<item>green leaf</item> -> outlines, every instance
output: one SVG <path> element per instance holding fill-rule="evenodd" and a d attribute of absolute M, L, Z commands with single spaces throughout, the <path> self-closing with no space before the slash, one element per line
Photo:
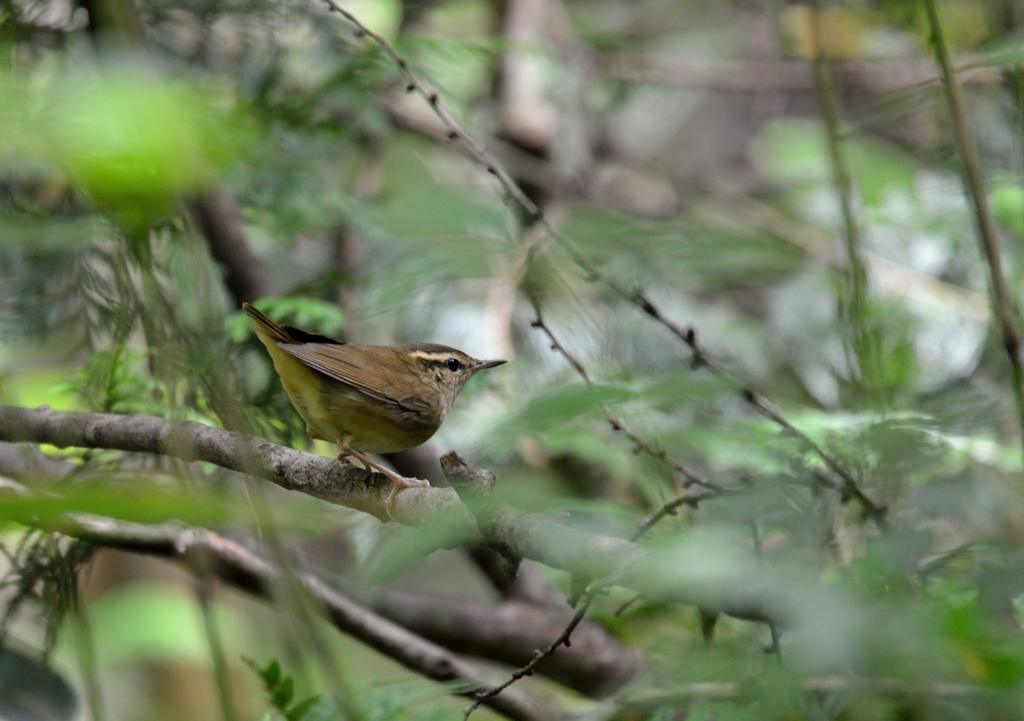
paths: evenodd
<path fill-rule="evenodd" d="M 281 666 L 275 658 L 268 665 L 261 673 L 267 686 L 268 690 L 272 691 L 277 688 L 282 676 Z"/>
<path fill-rule="evenodd" d="M 601 210 L 579 209 L 567 220 L 565 232 L 572 237 L 586 238 L 587 252 L 613 256 L 623 266 L 615 270 L 621 281 L 629 281 L 640 287 L 649 287 L 653 275 L 676 287 L 681 277 L 709 288 L 770 283 L 801 268 L 807 255 L 800 249 L 761 230 L 748 227 L 736 221 L 735 213 L 728 209 L 716 211 L 706 207 L 699 218 L 675 218 L 657 220 Z"/>
<path fill-rule="evenodd" d="M 733 388 L 720 379 L 709 374 L 694 373 L 690 368 L 670 372 L 654 378 L 639 390 L 638 395 L 647 400 L 660 409 L 666 409 L 682 406 L 692 407 L 712 402 L 724 395 L 735 392 Z"/>
<path fill-rule="evenodd" d="M 771 123 L 755 142 L 754 157 L 761 171 L 779 183 L 815 186 L 832 183 L 832 174 L 823 127 L 821 123 L 805 120 L 782 120 Z M 914 192 L 916 166 L 913 159 L 896 148 L 876 140 L 854 136 L 843 138 L 842 149 L 846 155 L 858 190 L 868 205 L 879 205 L 893 188 L 898 188 L 910 193 Z"/>
<path fill-rule="evenodd" d="M 337 709 L 336 706 L 329 697 L 323 694 L 319 694 L 308 698 L 292 707 L 285 715 L 288 721 L 314 721 L 321 718 L 325 719 L 331 717 Z"/>
<path fill-rule="evenodd" d="M 50 520 L 57 521 L 66 513 L 88 513 L 141 523 L 161 523 L 174 520 L 196 525 L 215 526 L 229 520 L 232 516 L 228 502 L 212 494 L 201 494 L 163 487 L 146 487 L 137 482 L 103 479 L 91 479 L 61 486 L 60 495 L 37 495 L 22 497 L 8 494 L 0 506 L 0 518 L 19 522 L 29 526 L 44 525 Z"/>
<path fill-rule="evenodd" d="M 1005 183 L 993 188 L 991 192 L 992 209 L 999 224 L 1016 234 L 1020 238 L 1024 238 L 1024 189 L 1014 183 Z"/>
<path fill-rule="evenodd" d="M 73 175 L 103 210 L 112 214 L 131 237 L 144 240 L 143 230 L 150 226 L 154 218 L 171 211 L 180 196 L 203 189 L 213 180 L 216 169 L 227 160 L 240 136 L 226 120 L 226 115 L 216 108 L 216 101 L 188 85 L 162 82 L 156 73 L 109 69 L 101 74 L 85 67 L 65 73 L 43 93 L 44 101 L 21 107 L 20 122 L 37 136 L 38 147 Z"/>
<path fill-rule="evenodd" d="M 272 692 L 270 699 L 271 704 L 285 713 L 288 706 L 291 702 L 294 696 L 294 683 L 292 677 L 286 676 L 276 686 Z"/>
<path fill-rule="evenodd" d="M 582 383 L 560 385 L 546 389 L 529 401 L 525 408 L 513 417 L 509 425 L 516 431 L 522 433 L 539 433 L 555 428 L 599 409 L 603 404 L 631 400 L 637 397 L 637 393 L 633 390 L 620 386 L 610 385 L 600 385 L 588 386 Z"/>
<path fill-rule="evenodd" d="M 1024 64 L 1024 36 L 1016 35 L 989 44 L 984 48 L 984 52 L 976 64 L 983 67 L 1010 67 Z"/>

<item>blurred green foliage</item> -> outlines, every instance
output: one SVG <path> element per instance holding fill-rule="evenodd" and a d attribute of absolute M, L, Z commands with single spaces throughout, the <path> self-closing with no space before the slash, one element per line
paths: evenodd
<path fill-rule="evenodd" d="M 184 662 L 206 665 L 210 663 L 208 644 L 199 610 L 193 595 L 174 583 L 138 582 L 123 586 L 104 595 L 90 610 L 98 663 L 109 669 L 115 669 L 120 665 L 149 660 L 161 662 Z M 236 611 L 223 604 L 217 604 L 214 610 L 220 632 L 226 644 L 234 646 L 241 644 L 245 629 Z"/>
<path fill-rule="evenodd" d="M 451 714 L 439 709 L 415 709 L 416 705 L 437 695 L 438 688 L 422 682 L 402 682 L 387 684 L 371 684 L 361 689 L 354 697 L 343 702 L 326 694 L 319 694 L 300 699 L 296 697 L 294 678 L 284 673 L 280 663 L 274 658 L 263 668 L 251 659 L 245 659 L 250 668 L 259 675 L 264 685 L 272 711 L 268 711 L 263 717 L 263 721 L 276 721 L 283 718 L 287 721 L 332 721 L 356 717 L 363 721 L 390 721 L 401 718 L 412 718 L 418 721 L 438 721 L 451 718 Z"/>
<path fill-rule="evenodd" d="M 256 305 L 281 322 L 360 342 L 439 342 L 514 362 L 472 383 L 433 442 L 430 452 L 452 448 L 498 475 L 497 495 L 529 511 L 564 512 L 577 528 L 624 537 L 664 502 L 687 490 L 672 466 L 608 423 L 607 406 L 652 448 L 726 489 L 663 519 L 641 541 L 672 556 L 661 580 L 688 588 L 781 587 L 796 601 L 779 650 L 764 625 L 723 616 L 706 646 L 699 611 L 645 598 L 616 616 L 631 594 L 615 588 L 591 612 L 618 639 L 642 651 L 654 672 L 616 693 L 607 708 L 559 695 L 570 706 L 630 719 L 998 719 L 1019 717 L 1024 684 L 1021 452 L 1003 354 L 990 329 L 986 282 L 937 87 L 922 82 L 879 91 L 854 71 L 877 62 L 898 78 L 927 48 L 918 3 L 900 0 L 832 7 L 827 35 L 842 51 L 842 147 L 851 170 L 884 403 L 865 402 L 857 360 L 845 343 L 839 213 L 825 135 L 805 89 L 675 87 L 669 79 L 615 69 L 676 58 L 757 66 L 739 39 L 753 27 L 778 33 L 779 62 L 799 63 L 809 45 L 794 17 L 807 8 L 572 0 L 564 8 L 568 42 L 531 45 L 503 35 L 501 10 L 481 0 L 433 3 L 362 0 L 347 6 L 389 39 L 475 136 L 488 139 L 552 220 L 598 268 L 694 331 L 731 377 L 716 377 L 694 362 L 686 346 L 587 273 L 504 198 L 486 170 L 417 125 L 430 112 L 386 53 L 313 2 L 149 0 L 140 5 L 148 48 L 107 52 L 69 6 L 62 26 L 57 2 L 0 2 L 0 396 L 6 403 L 195 420 L 330 454 L 330 445 L 313 446 L 246 321 L 224 279 L 230 271 L 186 206 L 203 193 L 223 190 L 236 203 L 238 228 L 268 279 Z M 163 585 L 116 587 L 83 605 L 79 578 L 96 550 L 49 532 L 68 513 L 253 532 L 274 553 L 276 538 L 323 545 L 340 571 L 381 584 L 407 579 L 435 549 L 458 543 L 441 529 L 401 530 L 294 494 L 262 493 L 232 473 L 119 452 L 63 453 L 77 468 L 68 478 L 27 478 L 32 495 L 2 497 L 8 628 L 34 600 L 43 622 L 11 627 L 49 647 L 59 627 L 91 622 L 100 667 L 153 659 L 208 666 L 210 636 L 190 595 Z M 990 75 L 965 86 L 1010 276 L 1019 303 L 1024 222 L 1024 129 L 1020 14 L 1006 3 L 942 1 L 953 44 Z M 267 665 L 252 664 L 267 694 L 267 719 L 384 721 L 459 717 L 460 709 L 438 698 L 451 688 L 420 682 L 376 682 L 378 667 L 346 667 L 341 691 L 324 666 L 336 649 L 315 649 L 300 604 L 275 595 L 278 627 L 262 624 Z M 542 97 L 562 123 L 548 153 L 519 147 L 503 125 L 503 65 L 514 51 L 536 63 Z M 843 465 L 865 493 L 887 509 L 887 528 L 867 520 L 814 449 L 753 409 L 741 392 L 749 386 L 765 393 L 789 422 Z M 675 201 L 658 213 L 629 212 L 629 193 L 657 195 L 632 176 L 601 194 L 600 169 L 633 169 Z M 218 601 L 213 616 L 233 672 L 238 670 L 247 612 Z M 532 323 L 535 301 L 562 347 L 585 367 L 594 385 L 586 384 Z M 156 718 L 156 703 L 142 699 L 138 718 Z M 546 570 L 566 593 L 577 579 Z"/>

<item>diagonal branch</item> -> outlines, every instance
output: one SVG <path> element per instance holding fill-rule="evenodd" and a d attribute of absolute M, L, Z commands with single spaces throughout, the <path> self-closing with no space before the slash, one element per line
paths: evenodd
<path fill-rule="evenodd" d="M 959 86 L 954 76 L 937 9 L 934 0 L 923 0 L 934 51 L 951 116 L 954 140 L 960 158 L 963 184 L 974 210 L 978 240 L 989 269 L 991 298 L 994 315 L 998 325 L 1004 351 L 1007 355 L 1011 370 L 1013 390 L 1024 444 L 1024 365 L 1021 358 L 1021 331 L 1012 295 L 1003 270 L 998 232 L 989 202 L 983 173 L 975 144 L 970 132 L 969 122 Z"/>
<path fill-rule="evenodd" d="M 664 448 L 654 445 L 640 436 L 631 429 L 615 414 L 608 407 L 604 406 L 605 415 L 614 430 L 622 433 L 632 441 L 637 452 L 642 452 L 666 465 L 677 473 L 683 480 L 682 484 L 684 488 L 696 485 L 715 491 L 721 491 L 722 487 L 718 484 L 704 478 L 691 469 L 670 457 Z M 689 501 L 695 503 L 698 499 L 694 497 Z"/>
<path fill-rule="evenodd" d="M 519 667 L 531 661 L 535 650 L 560 634 L 573 614 L 567 605 L 558 611 L 517 600 L 505 601 L 495 605 L 396 590 L 377 593 L 364 600 L 359 593 L 346 588 L 346 592 L 382 615 L 455 652 Z M 572 646 L 542 663 L 536 668 L 536 672 L 587 696 L 602 697 L 618 689 L 644 671 L 645 665 L 641 656 L 633 650 L 618 643 L 596 622 L 584 621 L 573 633 Z"/>
<path fill-rule="evenodd" d="M 530 323 L 531 327 L 536 328 L 546 335 L 551 344 L 551 349 L 563 356 L 566 360 L 581 377 L 588 386 L 592 387 L 593 383 L 586 369 L 580 361 L 564 347 L 544 320 L 538 301 L 535 298 L 532 303 L 536 318 Z"/>
<path fill-rule="evenodd" d="M 540 217 L 540 210 L 490 154 L 483 145 L 464 129 L 441 101 L 440 94 L 411 70 L 408 63 L 387 39 L 369 29 L 354 15 L 340 6 L 335 0 L 324 0 L 331 11 L 339 14 L 355 27 L 357 36 L 370 38 L 392 59 L 402 72 L 407 83 L 406 90 L 422 96 L 445 126 L 448 132 L 447 136 L 449 140 L 463 143 L 472 157 L 487 169 L 498 181 L 506 195 L 511 198 L 528 212 L 531 217 Z"/>
<path fill-rule="evenodd" d="M 474 711 L 480 707 L 497 698 L 511 686 L 523 678 L 532 675 L 539 664 L 554 655 L 561 646 L 571 647 L 571 637 L 576 628 L 583 620 L 589 608 L 600 589 L 600 585 L 594 584 L 585 591 L 573 616 L 557 638 L 544 648 L 535 651 L 531 660 L 522 667 L 517 669 L 502 683 L 476 693 L 473 702 L 464 713 L 463 720 L 467 721 Z"/>
<path fill-rule="evenodd" d="M 644 453 L 667 466 L 682 477 L 684 488 L 696 484 L 711 489 L 721 489 L 718 485 L 703 478 L 698 474 L 669 456 L 666 450 L 649 442 L 630 429 L 606 404 L 602 406 L 606 417 L 614 431 L 621 432 L 631 440 L 637 453 Z M 564 347 L 544 319 L 538 302 L 534 299 L 533 306 L 536 316 L 530 327 L 536 328 L 546 335 L 551 344 L 551 349 L 562 355 L 591 388 L 593 383 L 584 365 Z M 694 504 L 703 497 L 699 498 L 691 496 L 691 502 Z"/>
<path fill-rule="evenodd" d="M 234 541 L 205 529 L 187 529 L 172 525 L 150 526 L 91 516 L 65 516 L 57 525 L 61 533 L 108 547 L 184 561 L 194 554 L 202 554 L 216 576 L 242 590 L 264 597 L 271 597 L 273 585 L 279 571 L 263 558 Z M 353 636 L 419 674 L 436 681 L 456 684 L 458 695 L 473 696 L 477 689 L 491 685 L 495 681 L 458 656 L 357 603 L 311 574 L 299 574 L 299 578 L 306 591 L 323 606 L 332 623 L 340 630 Z M 524 721 L 544 721 L 558 718 L 563 714 L 547 703 L 527 693 L 520 692 L 488 700 L 487 706 L 509 718 Z"/>
<path fill-rule="evenodd" d="M 188 200 L 186 204 L 200 232 L 206 240 L 211 256 L 224 267 L 224 284 L 238 307 L 244 302 L 252 302 L 269 293 L 270 285 L 265 265 L 252 249 L 243 229 L 241 216 L 230 193 L 224 187 L 212 187 Z"/>

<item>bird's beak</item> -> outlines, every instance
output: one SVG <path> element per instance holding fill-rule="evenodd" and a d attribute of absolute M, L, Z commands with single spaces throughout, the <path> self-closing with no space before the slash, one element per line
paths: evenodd
<path fill-rule="evenodd" d="M 490 360 L 488 361 L 481 361 L 476 364 L 472 369 L 474 373 L 478 371 L 495 367 L 506 363 L 506 360 Z"/>

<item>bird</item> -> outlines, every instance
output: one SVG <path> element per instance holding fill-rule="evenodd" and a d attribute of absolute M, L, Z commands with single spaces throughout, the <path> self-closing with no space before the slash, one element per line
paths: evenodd
<path fill-rule="evenodd" d="M 251 327 L 268 351 L 284 389 L 302 419 L 311 438 L 336 443 L 340 450 L 338 461 L 351 457 L 386 476 L 394 485 L 384 504 L 390 517 L 395 494 L 405 488 L 430 486 L 427 480 L 405 477 L 366 456 L 407 450 L 426 442 L 439 429 L 459 392 L 475 373 L 504 364 L 506 360 L 478 360 L 455 348 L 429 343 L 377 346 L 352 343 L 278 323 L 247 302 L 242 310 L 253 320 Z"/>

